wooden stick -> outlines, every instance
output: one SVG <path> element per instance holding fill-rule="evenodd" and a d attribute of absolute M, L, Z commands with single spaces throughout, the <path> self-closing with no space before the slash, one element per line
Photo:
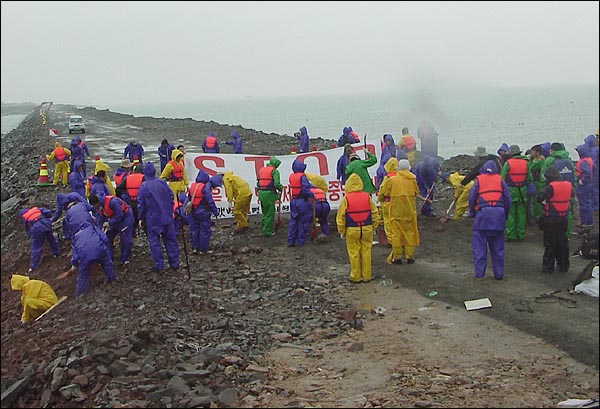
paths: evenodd
<path fill-rule="evenodd" d="M 58 301 L 47 310 L 34 320 L 37 321 L 41 319 L 41 318 L 56 307 L 68 298 L 67 296 L 62 296 Z"/>

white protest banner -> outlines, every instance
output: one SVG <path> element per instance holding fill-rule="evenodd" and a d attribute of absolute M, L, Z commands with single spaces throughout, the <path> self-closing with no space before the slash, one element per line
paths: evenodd
<path fill-rule="evenodd" d="M 189 183 L 194 182 L 199 168 L 205 171 L 211 176 L 231 170 L 235 175 L 239 176 L 247 182 L 254 194 L 252 200 L 249 215 L 260 214 L 260 207 L 256 188 L 257 176 L 260 168 L 265 167 L 271 157 L 267 155 L 232 154 L 197 153 L 187 151 L 185 157 L 185 164 Z M 326 180 L 328 186 L 327 199 L 330 204 L 331 209 L 337 209 L 344 194 L 343 184 L 336 179 L 337 173 L 337 161 L 343 153 L 343 147 L 333 149 L 309 152 L 292 155 L 281 155 L 275 156 L 282 162 L 278 169 L 284 189 L 281 199 L 281 212 L 289 212 L 290 196 L 290 190 L 288 184 L 289 176 L 292 172 L 292 163 L 296 158 L 307 165 L 305 172 L 320 175 Z M 222 187 L 213 189 L 213 197 L 216 205 L 219 210 L 219 217 L 233 217 L 231 209 L 225 196 L 225 189 Z M 369 152 L 374 153 L 379 159 L 381 152 L 381 146 L 378 142 L 373 144 L 368 143 L 366 147 Z M 354 150 L 363 158 L 365 146 L 360 143 L 352 144 Z M 374 180 L 378 164 L 368 168 L 370 177 Z"/>

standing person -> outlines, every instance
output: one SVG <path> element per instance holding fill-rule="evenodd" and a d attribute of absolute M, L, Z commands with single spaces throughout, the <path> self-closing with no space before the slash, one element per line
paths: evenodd
<path fill-rule="evenodd" d="M 220 147 L 217 139 L 214 133 L 210 132 L 204 139 L 202 143 L 202 151 L 205 153 L 219 153 L 220 151 Z"/>
<path fill-rule="evenodd" d="M 89 150 L 86 144 L 84 143 L 79 135 L 78 135 L 74 138 L 78 145 L 81 149 L 84 155 L 83 165 L 84 167 L 84 172 L 87 174 L 86 164 L 85 159 L 87 156 L 87 159 L 91 159 L 91 155 Z"/>
<path fill-rule="evenodd" d="M 509 147 L 506 143 L 502 143 L 500 147 L 498 148 L 497 153 L 500 158 L 502 165 L 509 157 Z"/>
<path fill-rule="evenodd" d="M 85 158 L 83 150 L 79 145 L 76 139 L 74 137 L 71 141 L 70 149 L 71 153 L 70 162 L 70 166 L 71 172 L 76 168 L 75 163 L 78 162 L 82 165 L 82 173 L 85 180 L 86 174 L 86 169 Z"/>
<path fill-rule="evenodd" d="M 484 146 L 478 146 L 474 152 L 475 165 L 466 173 L 464 179 L 460 182 L 464 186 L 472 181 L 479 175 L 481 167 L 489 160 L 494 161 L 498 170 L 502 169 L 502 162 L 500 157 L 492 154 L 488 154 Z"/>
<path fill-rule="evenodd" d="M 390 158 L 396 156 L 396 147 L 395 142 L 391 134 L 384 134 L 381 149 L 381 155 L 378 168 L 376 172 L 376 190 L 378 190 L 386 174 L 385 165 Z"/>
<path fill-rule="evenodd" d="M 305 174 L 310 184 L 315 187 L 310 189 L 314 196 L 314 207 L 315 219 L 318 220 L 321 230 L 321 232 L 317 238 L 318 241 L 323 241 L 330 235 L 330 229 L 328 223 L 328 216 L 331 210 L 329 202 L 327 200 L 327 194 L 328 190 L 327 185 L 327 181 L 321 176 L 316 174 L 305 172 Z"/>
<path fill-rule="evenodd" d="M 174 197 L 178 197 L 180 193 L 187 191 L 188 180 L 186 170 L 184 164 L 184 154 L 180 150 L 176 149 L 172 153 L 172 160 L 167 163 L 160 176 L 161 179 L 167 182 L 173 193 Z"/>
<path fill-rule="evenodd" d="M 181 152 L 184 156 L 186 152 L 185 149 L 184 145 L 180 145 L 182 144 L 179 145 L 175 148 L 181 151 L 179 152 Z"/>
<path fill-rule="evenodd" d="M 581 227 L 584 231 L 588 231 L 592 229 L 594 223 L 592 205 L 592 195 L 594 194 L 593 175 L 594 166 L 592 158 L 590 156 L 590 150 L 587 144 L 577 145 L 576 149 L 580 158 L 575 167 L 577 180 L 576 194 L 579 205 L 579 210 Z"/>
<path fill-rule="evenodd" d="M 143 181 L 136 195 L 130 191 L 131 201 L 135 196 L 137 210 L 140 223 L 146 233 L 153 262 L 153 271 L 158 272 L 162 271 L 164 263 L 161 242 L 161 236 L 166 250 L 169 266 L 174 270 L 179 269 L 179 251 L 173 217 L 173 204 L 174 198 L 173 193 L 165 181 L 157 178 L 155 168 L 151 162 L 146 162 L 143 171 Z M 129 176 L 125 181 L 130 178 L 137 174 Z"/>
<path fill-rule="evenodd" d="M 350 143 L 355 143 L 360 142 L 360 138 L 358 134 L 355 132 L 351 126 L 348 126 L 348 131 L 350 136 L 353 140 L 354 141 Z"/>
<path fill-rule="evenodd" d="M 557 168 L 562 179 L 572 183 L 573 191 L 574 193 L 576 190 L 577 182 L 575 177 L 576 171 L 573 162 L 570 157 L 563 144 L 559 142 L 555 142 L 551 144 L 550 151 L 550 157 L 547 157 L 542 168 L 542 179 L 546 183 L 544 176 L 545 175 L 545 171 L 548 167 L 553 166 Z M 569 207 L 569 211 L 567 217 L 567 236 L 570 237 L 573 229 L 573 217 L 575 202 L 575 194 L 574 194 Z"/>
<path fill-rule="evenodd" d="M 273 229 L 274 225 L 275 203 L 280 197 L 283 190 L 280 180 L 280 174 L 277 169 L 282 162 L 274 156 L 272 156 L 266 166 L 260 169 L 258 173 L 257 184 L 258 196 L 261 207 L 261 229 L 264 237 L 270 237 L 276 235 Z"/>
<path fill-rule="evenodd" d="M 537 200 L 541 203 L 544 203 L 544 215 L 542 221 L 544 251 L 541 272 L 549 273 L 554 271 L 555 263 L 561 272 L 568 272 L 570 264 L 570 258 L 567 233 L 568 223 L 567 218 L 570 200 L 574 192 L 572 184 L 568 181 L 562 179 L 558 170 L 555 167 L 551 166 L 544 171 L 544 177 L 548 183 L 537 196 Z"/>
<path fill-rule="evenodd" d="M 352 153 L 349 159 L 350 161 L 345 170 L 346 176 L 350 177 L 349 176 L 354 173 L 358 175 L 361 179 L 364 191 L 372 195 L 376 190 L 367 169 L 377 163 L 377 159 L 375 155 L 365 150 L 367 155 L 367 159 L 361 160 L 357 153 Z"/>
<path fill-rule="evenodd" d="M 97 174 L 88 178 L 88 182 L 86 185 L 86 197 L 89 197 L 89 195 L 93 194 L 101 198 L 111 194 L 110 193 L 105 181 L 106 177 L 106 172 L 103 170 L 99 170 Z"/>
<path fill-rule="evenodd" d="M 243 144 L 242 139 L 237 131 L 232 131 L 230 135 L 233 139 L 232 141 L 226 141 L 225 143 L 228 145 L 232 145 L 233 154 L 243 154 Z"/>
<path fill-rule="evenodd" d="M 415 168 L 415 172 L 417 183 L 421 196 L 431 199 L 433 201 L 434 198 L 435 184 L 439 170 L 439 163 L 436 157 L 432 157 L 426 154 L 422 155 L 422 160 Z M 421 215 L 433 217 L 433 208 L 429 202 L 424 202 L 420 209 L 420 213 Z"/>
<path fill-rule="evenodd" d="M 356 174 L 351 174 L 348 178 L 346 185 L 346 194 L 341 201 L 336 217 L 337 228 L 341 238 L 346 240 L 346 247 L 350 264 L 350 271 L 349 280 L 353 283 L 367 282 L 371 281 L 372 275 L 371 254 L 373 239 L 373 232 L 377 228 L 379 219 L 377 207 L 368 193 L 364 191 L 361 178 Z"/>
<path fill-rule="evenodd" d="M 52 212 L 44 207 L 34 207 L 20 210 L 19 215 L 24 224 L 25 229 L 30 238 L 30 266 L 28 272 L 35 270 L 40 265 L 43 246 L 44 242 L 48 242 L 51 252 L 55 258 L 61 253 L 58 244 L 52 230 L 52 223 L 50 220 L 52 216 Z"/>
<path fill-rule="evenodd" d="M 417 131 L 417 135 L 421 142 L 421 151 L 422 155 L 427 155 L 433 158 L 437 159 L 438 155 L 438 138 L 439 134 L 435 130 L 433 126 L 424 118 Z"/>
<path fill-rule="evenodd" d="M 511 241 L 513 240 L 522 241 L 525 235 L 527 214 L 527 197 L 535 192 L 535 186 L 532 182 L 531 174 L 527 157 L 522 155 L 519 146 L 514 144 L 509 147 L 508 156 L 502 167 L 501 176 L 506 183 L 509 189 L 512 202 L 510 208 L 510 212 L 506 224 L 506 240 Z"/>
<path fill-rule="evenodd" d="M 382 188 L 380 193 L 385 199 L 389 201 L 387 209 L 389 213 L 389 229 L 390 235 L 389 240 L 392 245 L 392 250 L 385 261 L 389 264 L 402 264 L 403 252 L 408 264 L 412 264 L 415 262 L 414 253 L 414 247 L 419 245 L 420 240 L 417 222 L 417 216 L 415 204 L 415 198 L 417 197 L 426 201 L 430 200 L 419 195 L 419 191 L 415 175 L 410 172 L 410 162 L 406 159 L 398 161 L 397 171 L 396 175 L 386 180 L 386 184 Z"/>
<path fill-rule="evenodd" d="M 386 170 L 386 174 L 383 180 L 378 193 L 379 211 L 378 211 L 380 219 L 380 225 L 383 224 L 383 228 L 388 241 L 389 243 L 392 232 L 390 231 L 389 212 L 389 206 L 390 198 L 383 195 L 381 190 L 386 190 L 385 184 L 389 183 L 389 179 L 396 175 L 397 171 L 398 160 L 394 157 L 392 157 L 386 162 L 384 169 Z"/>
<path fill-rule="evenodd" d="M 69 173 L 69 159 L 71 154 L 70 150 L 62 147 L 60 142 L 56 141 L 54 150 L 48 155 L 46 155 L 46 160 L 55 160 L 54 170 L 53 185 L 57 185 L 59 180 L 61 180 L 63 186 L 67 186 L 68 177 Z"/>
<path fill-rule="evenodd" d="M 344 185 L 346 181 L 348 176 L 346 175 L 345 170 L 347 166 L 350 162 L 350 157 L 354 151 L 352 147 L 349 143 L 344 145 L 344 153 L 340 157 L 337 162 L 337 172 L 336 179 Z"/>
<path fill-rule="evenodd" d="M 350 133 L 352 128 L 348 127 L 344 127 L 343 130 L 342 135 L 338 138 L 337 145 L 338 147 L 342 147 L 346 145 L 347 144 L 352 144 L 357 142 L 354 138 Z"/>
<path fill-rule="evenodd" d="M 300 153 L 308 152 L 309 150 L 309 138 L 306 127 L 301 127 L 298 132 L 294 134 L 295 136 L 299 141 L 297 152 Z"/>
<path fill-rule="evenodd" d="M 136 139 L 132 139 L 130 143 L 125 147 L 123 155 L 123 159 L 127 158 L 133 163 L 136 159 L 140 161 L 140 165 L 143 161 L 144 151 L 143 147 Z"/>
<path fill-rule="evenodd" d="M 189 190 L 187 199 L 192 203 L 192 208 L 190 226 L 190 230 L 193 253 L 207 254 L 209 250 L 209 244 L 212 233 L 212 227 L 211 214 L 217 219 L 219 215 L 219 211 L 214 202 L 212 194 L 212 188 L 222 186 L 223 174 L 217 174 L 207 180 L 208 173 L 204 172 L 198 172 L 195 183 L 192 183 Z"/>
<path fill-rule="evenodd" d="M 147 164 L 152 163 L 147 162 L 143 169 L 139 165 L 136 169 L 135 172 L 128 174 L 117 187 L 116 191 L 118 197 L 125 201 L 130 207 L 133 213 L 134 221 L 133 225 L 134 227 L 134 237 L 138 231 L 139 217 L 137 206 L 138 194 L 144 179 L 144 174 Z"/>
<path fill-rule="evenodd" d="M 252 196 L 252 192 L 247 182 L 239 176 L 235 175 L 232 171 L 226 171 L 223 176 L 223 183 L 225 190 L 226 197 L 233 210 L 233 215 L 236 222 L 236 229 L 233 234 L 240 234 L 245 232 L 249 228 L 248 219 L 248 213 L 250 209 Z"/>
<path fill-rule="evenodd" d="M 123 159 L 121 163 L 119 168 L 115 171 L 114 180 L 116 186 L 119 186 L 127 175 L 131 172 L 131 167 L 132 169 L 133 163 L 128 159 Z"/>
<path fill-rule="evenodd" d="M 409 129 L 405 126 L 402 130 L 402 136 L 398 144 L 398 147 L 405 152 L 408 158 L 410 164 L 413 165 L 415 159 L 416 147 L 416 141 L 414 137 L 409 133 Z"/>
<path fill-rule="evenodd" d="M 288 242 L 288 247 L 301 246 L 304 244 L 309 232 L 309 228 L 312 218 L 312 202 L 314 195 L 310 189 L 315 187 L 310 184 L 304 173 L 307 165 L 297 159 L 292 163 L 292 172 L 289 176 L 289 185 L 291 193 L 290 208 L 290 217 L 287 240 Z"/>
<path fill-rule="evenodd" d="M 107 234 L 110 244 L 109 248 L 112 260 L 114 257 L 113 247 L 114 239 L 118 234 L 120 238 L 120 255 L 121 265 L 125 266 L 129 264 L 129 258 L 133 244 L 133 226 L 134 220 L 132 211 L 128 205 L 120 198 L 106 195 L 102 201 L 95 195 L 90 195 L 89 200 L 90 204 L 98 210 L 99 216 L 97 224 L 102 226 L 104 221 L 108 223 L 108 229 Z"/>
<path fill-rule="evenodd" d="M 465 185 L 461 184 L 465 177 L 456 172 L 450 173 L 445 171 L 441 176 L 441 182 L 450 184 L 454 189 L 455 212 L 452 220 L 456 221 L 460 220 L 463 215 L 468 208 L 468 197 L 469 191 L 473 185 L 473 180 Z"/>
<path fill-rule="evenodd" d="M 85 176 L 83 170 L 83 164 L 79 161 L 75 161 L 69 175 L 69 183 L 71 187 L 71 192 L 77 193 L 81 195 L 82 197 L 86 197 L 86 185 Z"/>
<path fill-rule="evenodd" d="M 469 215 L 475 218 L 472 235 L 472 251 L 475 274 L 475 278 L 484 278 L 486 269 L 487 263 L 488 246 L 491 255 L 494 278 L 502 281 L 504 274 L 504 234 L 511 204 L 511 196 L 507 184 L 502 179 L 493 160 L 489 160 L 482 167 L 480 173 L 476 178 L 469 192 Z"/>
<path fill-rule="evenodd" d="M 95 155 L 95 165 L 94 174 L 96 174 L 100 171 L 105 171 L 105 183 L 108 189 L 110 195 L 115 195 L 115 187 L 113 184 L 109 174 L 110 170 L 109 166 L 103 162 L 101 160 L 99 155 Z"/>
<path fill-rule="evenodd" d="M 530 159 L 529 157 L 531 176 L 535 187 L 535 191 L 533 199 L 528 195 L 528 206 L 531 210 L 527 212 L 532 221 L 537 221 L 542 216 L 543 212 L 541 204 L 535 200 L 535 196 L 540 192 L 544 185 L 544 183 L 541 179 L 541 172 L 545 159 L 541 145 L 535 145 L 531 148 Z"/>
<path fill-rule="evenodd" d="M 13 274 L 11 277 L 11 289 L 14 291 L 22 291 L 21 300 L 22 309 L 21 322 L 24 323 L 30 322 L 40 316 L 51 307 L 58 302 L 58 298 L 50 285 L 43 281 L 39 280 L 31 280 L 29 276 Z"/>
<path fill-rule="evenodd" d="M 173 144 L 169 143 L 167 139 L 163 139 L 160 146 L 158 147 L 157 152 L 159 156 L 160 162 L 160 171 L 162 172 L 167 163 L 170 159 L 172 155 L 172 151 L 176 148 Z"/>
<path fill-rule="evenodd" d="M 598 211 L 599 207 L 599 189 L 600 185 L 599 152 L 599 132 L 598 129 L 594 135 L 589 135 L 584 139 L 584 143 L 587 145 L 590 150 L 590 157 L 592 158 L 593 166 L 592 174 L 593 176 L 593 183 L 592 206 L 592 211 Z"/>

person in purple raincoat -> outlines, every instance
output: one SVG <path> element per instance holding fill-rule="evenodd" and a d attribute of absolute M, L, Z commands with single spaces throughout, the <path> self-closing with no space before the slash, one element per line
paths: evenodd
<path fill-rule="evenodd" d="M 96 223 L 102 227 L 107 222 L 107 236 L 110 244 L 109 249 L 111 253 L 111 258 L 114 258 L 113 244 L 115 236 L 119 235 L 120 239 L 120 255 L 121 265 L 125 266 L 129 264 L 129 258 L 133 244 L 133 230 L 134 219 L 132 210 L 123 200 L 117 197 L 106 195 L 102 201 L 97 195 L 90 195 L 89 200 L 90 204 L 98 210 L 98 218 Z"/>
<path fill-rule="evenodd" d="M 90 178 L 87 179 L 91 182 L 87 185 L 92 187 L 89 188 L 89 194 L 91 195 L 93 194 L 97 196 L 102 199 L 104 197 L 110 194 L 109 190 L 106 184 L 106 171 L 100 169 L 97 174 Z"/>
<path fill-rule="evenodd" d="M 95 219 L 91 214 L 97 214 L 96 209 L 86 201 L 80 202 L 76 202 L 72 201 L 67 205 L 67 209 L 65 217 L 65 225 L 69 235 L 68 239 L 71 241 L 72 250 L 74 246 L 73 237 L 81 228 L 85 222 L 95 224 Z M 72 265 L 71 270 L 74 271 L 77 261 L 75 258 L 75 252 L 72 251 L 71 264 Z"/>
<path fill-rule="evenodd" d="M 234 139 L 231 141 L 226 141 L 225 144 L 234 146 L 233 147 L 233 154 L 242 154 L 243 152 L 243 144 L 242 139 L 237 131 L 232 131 L 231 135 L 230 136 Z"/>
<path fill-rule="evenodd" d="M 344 144 L 344 153 L 340 157 L 337 162 L 337 174 L 336 179 L 344 185 L 348 177 L 345 172 L 346 167 L 350 162 L 350 156 L 353 152 L 353 147 L 349 144 Z"/>
<path fill-rule="evenodd" d="M 475 278 L 483 278 L 486 270 L 488 246 L 491 254 L 494 279 L 501 280 L 504 276 L 504 234 L 511 203 L 511 196 L 507 185 L 502 179 L 494 162 L 490 159 L 482 167 L 469 192 L 469 215 L 475 218 L 472 235 L 472 248 Z"/>
<path fill-rule="evenodd" d="M 579 205 L 580 222 L 583 229 L 591 230 L 594 223 L 592 206 L 592 202 L 594 193 L 593 172 L 593 161 L 590 154 L 590 149 L 587 144 L 577 145 L 576 149 L 580 158 L 575 167 L 577 181 L 576 192 L 577 198 Z"/>
<path fill-rule="evenodd" d="M 174 144 L 169 143 L 167 139 L 163 139 L 160 146 L 158 147 L 157 152 L 159 156 L 160 160 L 160 172 L 162 172 L 167 163 L 171 160 L 172 152 L 175 148 Z"/>
<path fill-rule="evenodd" d="M 436 182 L 438 173 L 440 169 L 439 162 L 437 159 L 426 154 L 422 156 L 422 161 L 417 164 L 414 171 L 421 196 L 425 197 L 432 200 L 434 199 L 435 182 Z M 430 216 L 434 216 L 432 207 L 430 202 L 423 202 L 420 211 L 421 215 Z"/>
<path fill-rule="evenodd" d="M 297 150 L 298 153 L 302 153 L 310 151 L 309 150 L 309 138 L 306 127 L 300 127 L 299 132 L 295 134 L 299 142 Z"/>
<path fill-rule="evenodd" d="M 592 211 L 598 211 L 599 207 L 599 192 L 600 182 L 599 159 L 598 132 L 596 135 L 589 135 L 584 139 L 584 143 L 590 148 L 590 157 L 592 158 L 593 166 L 592 174 L 593 176 L 593 184 L 592 207 Z"/>
<path fill-rule="evenodd" d="M 127 158 L 133 163 L 135 159 L 139 160 L 139 166 L 143 165 L 144 150 L 142 146 L 136 139 L 132 139 L 130 143 L 128 144 L 124 150 L 123 156 L 122 160 Z"/>
<path fill-rule="evenodd" d="M 19 215 L 30 238 L 30 267 L 28 272 L 35 270 L 40 264 L 44 241 L 48 241 L 51 252 L 56 258 L 60 253 L 58 243 L 52 232 L 52 223 L 50 219 L 52 215 L 51 211 L 45 208 L 32 207 L 32 208 L 20 210 Z"/>
<path fill-rule="evenodd" d="M 311 201 L 314 200 L 314 195 L 311 189 L 315 187 L 309 181 L 304 172 L 307 166 L 296 158 L 292 164 L 293 173 L 289 177 L 289 186 L 291 195 L 290 206 L 290 216 L 287 241 L 290 247 L 304 245 L 306 239 L 308 235 L 312 218 L 312 206 Z"/>
<path fill-rule="evenodd" d="M 173 217 L 173 204 L 174 198 L 173 193 L 166 182 L 160 178 L 156 178 L 156 170 L 151 162 L 147 162 L 144 166 L 144 180 L 139 189 L 137 197 L 137 207 L 138 217 L 146 233 L 153 262 L 153 271 L 158 272 L 163 271 L 163 257 L 162 248 L 160 240 L 162 238 L 166 250 L 168 262 L 171 269 L 176 270 L 179 268 L 179 251 Z"/>
<path fill-rule="evenodd" d="M 51 223 L 56 222 L 68 208 L 71 203 L 87 203 L 86 199 L 77 193 L 71 193 L 67 194 L 59 193 L 58 192 L 56 200 L 57 204 L 53 217 L 51 219 Z M 62 232 L 63 238 L 67 240 L 71 240 L 71 233 L 69 232 L 67 223 L 65 218 L 62 223 Z"/>
<path fill-rule="evenodd" d="M 85 190 L 85 175 L 83 171 L 83 164 L 79 161 L 75 161 L 71 169 L 71 173 L 69 175 L 69 183 L 71 187 L 71 192 L 77 193 L 83 197 L 86 197 Z"/>
<path fill-rule="evenodd" d="M 86 156 L 90 160 L 91 158 L 90 152 L 86 144 L 82 140 L 81 138 L 78 134 L 74 139 L 78 146 L 81 148 L 82 152 L 82 156 L 80 160 L 82 161 L 85 176 L 87 174 Z"/>
<path fill-rule="evenodd" d="M 197 172 L 196 181 L 190 185 L 187 200 L 192 202 L 190 229 L 192 248 L 194 254 L 200 253 L 205 255 L 209 250 L 209 244 L 212 233 L 212 227 L 211 214 L 216 218 L 219 216 L 219 211 L 214 202 L 212 194 L 212 188 L 222 186 L 222 174 L 218 174 L 210 178 L 206 172 Z"/>
<path fill-rule="evenodd" d="M 84 179 L 87 175 L 86 173 L 85 154 L 82 148 L 77 141 L 75 137 L 71 141 L 70 149 L 71 153 L 70 162 L 70 168 L 71 172 L 76 169 L 76 162 L 80 162 L 82 166 L 82 172 Z"/>
<path fill-rule="evenodd" d="M 74 265 L 78 265 L 79 269 L 76 281 L 76 297 L 84 295 L 89 291 L 90 285 L 90 281 L 89 277 L 91 268 L 94 263 L 99 263 L 105 274 L 108 283 L 112 283 L 115 279 L 115 275 L 111 258 L 110 244 L 107 236 L 98 226 L 85 220 L 77 232 L 73 236 L 73 255 Z"/>
<path fill-rule="evenodd" d="M 176 234 L 179 235 L 185 225 L 189 226 L 191 221 L 191 216 L 186 214 L 184 210 L 186 205 L 188 201 L 186 192 L 181 192 L 178 197 L 178 202 L 174 204 L 174 223 Z M 203 172 L 205 171 L 199 170 Z"/>
<path fill-rule="evenodd" d="M 214 133 L 210 132 L 204 139 L 202 143 L 202 151 L 205 153 L 219 153 L 220 151 L 220 146 L 218 141 Z"/>
<path fill-rule="evenodd" d="M 379 162 L 379 166 L 376 172 L 376 184 L 375 186 L 378 191 L 384 177 L 388 174 L 384 167 L 388 160 L 392 157 L 396 157 L 396 147 L 395 142 L 391 134 L 384 134 L 383 138 L 380 161 Z"/>

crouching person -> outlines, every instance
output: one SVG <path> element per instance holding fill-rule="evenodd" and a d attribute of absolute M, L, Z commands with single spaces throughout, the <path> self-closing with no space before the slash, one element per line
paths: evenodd
<path fill-rule="evenodd" d="M 374 229 L 378 226 L 378 210 L 368 193 L 362 191 L 363 185 L 360 177 L 356 174 L 351 174 L 347 180 L 345 186 L 346 194 L 342 200 L 336 216 L 337 227 L 341 238 L 346 240 L 347 251 L 350 263 L 350 281 L 354 283 L 371 281 L 371 253 Z"/>
<path fill-rule="evenodd" d="M 11 289 L 17 291 L 22 291 L 21 300 L 23 311 L 22 310 L 21 322 L 26 323 L 37 318 L 55 304 L 57 303 L 58 299 L 52 288 L 45 282 L 38 280 L 32 280 L 27 276 L 14 274 L 11 278 Z"/>
<path fill-rule="evenodd" d="M 111 253 L 111 259 L 113 252 L 113 242 L 115 237 L 119 234 L 120 240 L 120 259 L 123 266 L 129 264 L 129 258 L 133 244 L 133 229 L 134 219 L 131 208 L 121 199 L 113 196 L 104 196 L 102 203 L 97 195 L 90 195 L 89 203 L 97 209 L 100 216 L 97 221 L 98 226 L 107 221 L 108 226 L 107 236 L 110 244 L 109 249 Z"/>
<path fill-rule="evenodd" d="M 209 244 L 212 233 L 211 225 L 212 227 L 211 215 L 217 218 L 220 213 L 214 202 L 212 194 L 212 187 L 218 187 L 222 186 L 223 174 L 218 174 L 210 178 L 206 172 L 198 172 L 195 183 L 190 186 L 187 198 L 192 204 L 190 228 L 192 248 L 194 254 L 200 253 L 205 255 L 209 250 Z"/>
<path fill-rule="evenodd" d="M 115 277 L 111 255 L 109 239 L 105 233 L 97 226 L 88 222 L 84 222 L 79 230 L 73 236 L 73 258 L 74 264 L 78 265 L 79 269 L 76 281 L 76 297 L 84 295 L 89 291 L 90 285 L 90 269 L 95 262 L 100 264 L 105 274 L 108 283 L 114 282 Z"/>
<path fill-rule="evenodd" d="M 30 267 L 28 271 L 31 272 L 37 268 L 40 264 L 44 241 L 48 241 L 52 253 L 56 258 L 60 252 L 57 240 L 53 234 L 51 221 L 52 213 L 49 209 L 34 207 L 33 208 L 21 210 L 19 214 L 24 224 L 26 230 L 30 237 Z"/>

